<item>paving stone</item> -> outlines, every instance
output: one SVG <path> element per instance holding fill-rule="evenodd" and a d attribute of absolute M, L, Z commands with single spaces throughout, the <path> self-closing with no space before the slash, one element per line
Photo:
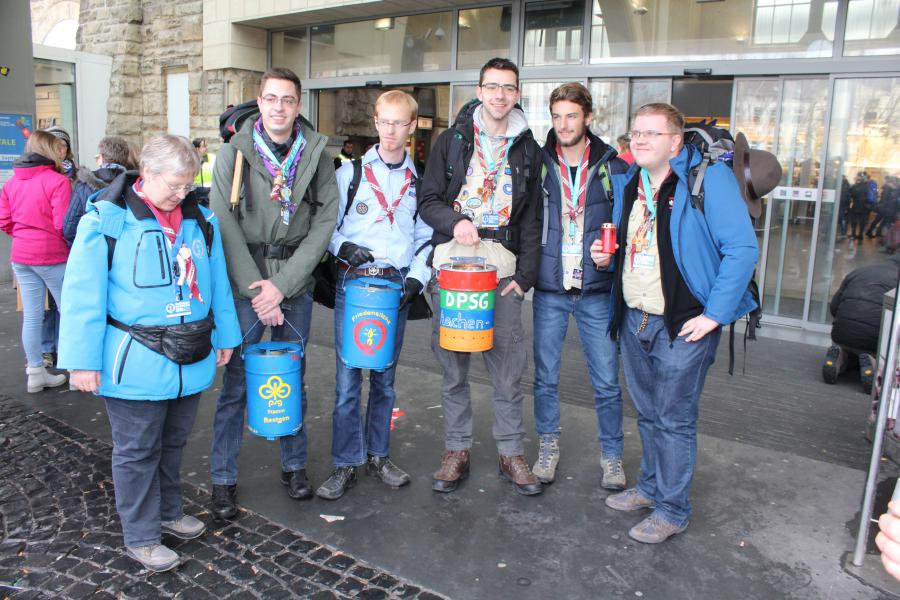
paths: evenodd
<path fill-rule="evenodd" d="M 368 588 L 361 591 L 356 597 L 357 598 L 365 600 L 381 600 L 386 599 L 390 597 L 387 591 L 379 588 Z"/>
<path fill-rule="evenodd" d="M 368 582 L 372 585 L 386 589 L 391 589 L 399 583 L 399 580 L 385 573 L 382 573 L 377 576 L 373 578 Z"/>
<path fill-rule="evenodd" d="M 335 590 L 344 594 L 353 595 L 365 588 L 366 584 L 362 581 L 348 576 L 335 586 Z"/>
<path fill-rule="evenodd" d="M 377 575 L 377 572 L 373 569 L 362 565 L 358 565 L 352 569 L 351 573 L 355 576 L 361 579 L 366 580 L 371 579 Z"/>
<path fill-rule="evenodd" d="M 309 554 L 309 559 L 312 560 L 322 562 L 326 560 L 332 556 L 332 552 L 326 548 L 323 547 Z"/>
<path fill-rule="evenodd" d="M 312 578 L 312 580 L 327 587 L 333 587 L 341 579 L 341 575 L 339 573 L 325 569 L 320 569 Z"/>
<path fill-rule="evenodd" d="M 393 598 L 397 598 L 403 600 L 415 598 L 417 594 L 421 593 L 421 588 L 412 585 L 404 584 L 400 584 L 389 592 Z"/>
<path fill-rule="evenodd" d="M 336 554 L 324 563 L 329 568 L 341 571 L 345 571 L 355 564 L 356 561 L 351 557 L 343 554 Z"/>

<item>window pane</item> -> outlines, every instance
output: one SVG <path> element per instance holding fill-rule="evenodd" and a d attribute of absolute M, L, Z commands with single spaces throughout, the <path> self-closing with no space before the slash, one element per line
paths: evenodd
<path fill-rule="evenodd" d="M 404 17 L 394 17 L 365 21 L 312 27 L 312 78 L 446 70 L 450 69 L 450 35 L 452 31 L 452 13 L 445 12 Z"/>
<path fill-rule="evenodd" d="M 505 6 L 464 10 L 460 10 L 458 22 L 459 33 L 457 59 L 457 68 L 462 69 L 479 68 L 490 59 L 499 56 L 508 56 L 510 52 L 510 39 L 511 7 Z"/>
<path fill-rule="evenodd" d="M 850 0 L 848 12 L 844 49 L 844 56 L 879 55 L 893 55 L 900 54 L 900 36 L 896 35 L 900 18 L 900 0 Z"/>
<path fill-rule="evenodd" d="M 306 79 L 307 63 L 307 33 L 305 28 L 296 30 L 272 33 L 271 51 L 272 55 L 272 66 L 288 68 L 295 72 L 302 79 Z"/>
<path fill-rule="evenodd" d="M 476 92 L 477 84 L 454 84 L 452 88 L 451 97 L 451 113 L 449 117 L 449 123 L 454 123 L 457 115 L 464 105 L 470 100 L 476 98 Z"/>
<path fill-rule="evenodd" d="M 522 96 L 520 103 L 524 111 L 526 119 L 532 131 L 534 138 L 542 145 L 546 139 L 546 135 L 552 127 L 552 121 L 550 115 L 548 103 L 551 92 L 564 82 L 542 82 L 530 81 L 521 83 Z"/>
<path fill-rule="evenodd" d="M 632 81 L 630 109 L 632 115 L 642 106 L 649 103 L 662 102 L 666 103 L 670 102 L 671 96 L 671 81 L 668 79 L 637 79 Z"/>
<path fill-rule="evenodd" d="M 637 0 L 632 3 L 592 0 L 592 37 L 590 62 L 594 64 L 612 60 L 618 62 L 643 62 L 660 59 L 681 60 L 756 58 L 831 57 L 836 0 L 730 0 L 726 2 L 699 2 L 695 0 Z M 875 0 L 896 3 L 900 0 Z M 898 17 L 894 8 L 894 21 Z"/>
<path fill-rule="evenodd" d="M 59 126 L 63 128 L 69 133 L 72 140 L 72 150 L 77 159 L 78 149 L 75 92 L 75 65 L 72 63 L 34 58 L 34 66 L 36 121 L 35 125 L 37 129 L 44 129 L 53 126 Z"/>
<path fill-rule="evenodd" d="M 589 85 L 594 105 L 593 116 L 591 127 L 592 131 L 610 145 L 616 147 L 616 138 L 626 132 L 628 128 L 628 86 L 626 81 L 620 80 L 592 80 Z"/>
<path fill-rule="evenodd" d="M 527 2 L 525 10 L 525 27 L 524 66 L 563 64 L 581 64 L 581 31 L 584 25 L 584 1 L 568 1 L 564 2 L 552 1 L 550 2 Z"/>

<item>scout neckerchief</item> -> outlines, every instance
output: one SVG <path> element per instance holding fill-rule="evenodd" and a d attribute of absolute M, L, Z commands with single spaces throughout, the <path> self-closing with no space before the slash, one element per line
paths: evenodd
<path fill-rule="evenodd" d="M 567 208 L 567 214 L 570 220 L 569 227 L 569 235 L 573 242 L 576 240 L 577 228 L 576 220 L 579 214 L 583 212 L 586 199 L 588 172 L 588 166 L 590 151 L 590 141 L 587 139 L 581 160 L 574 177 L 566 159 L 563 154 L 559 143 L 555 144 L 559 168 L 564 203 Z"/>
<path fill-rule="evenodd" d="M 494 157 L 493 145 L 488 135 L 480 130 L 477 124 L 473 124 L 476 143 L 477 157 L 484 176 L 483 184 L 480 193 L 483 204 L 490 203 L 489 212 L 494 214 L 493 207 L 494 193 L 499 172 L 505 162 L 509 139 L 504 137 L 498 155 Z"/>
<path fill-rule="evenodd" d="M 182 210 L 180 204 L 167 215 L 163 214 L 147 197 L 142 191 L 143 180 L 139 177 L 133 186 L 133 190 L 137 196 L 143 200 L 158 221 L 168 242 L 169 250 L 175 250 L 174 260 L 178 268 L 178 285 L 187 285 L 190 291 L 190 296 L 195 298 L 203 304 L 203 300 L 196 279 L 196 268 L 193 262 L 190 248 L 183 243 L 182 218 Z"/>
<path fill-rule="evenodd" d="M 395 201 L 389 206 L 377 180 L 375 176 L 370 162 L 365 165 L 364 170 L 367 181 L 372 191 L 375 195 L 382 209 L 382 213 L 376 218 L 375 223 L 382 222 L 386 216 L 392 226 L 394 222 L 394 212 L 406 193 L 412 182 L 412 171 L 407 166 L 404 182 Z"/>
<path fill-rule="evenodd" d="M 640 169 L 640 180 L 637 191 L 637 203 L 644 203 L 644 216 L 643 221 L 634 234 L 631 241 L 630 264 L 632 270 L 634 270 L 635 255 L 642 252 L 652 244 L 655 223 L 657 215 L 657 203 L 658 195 L 663 183 L 672 171 L 670 167 L 666 174 L 661 181 L 658 189 L 653 193 L 648 172 L 644 169 Z M 648 203 L 647 199 L 648 190 L 652 197 Z"/>
<path fill-rule="evenodd" d="M 306 144 L 299 122 L 295 121 L 293 131 L 294 141 L 284 161 L 279 161 L 265 142 L 262 135 L 262 120 L 258 119 L 255 125 L 252 136 L 255 148 L 269 173 L 273 178 L 273 185 L 270 195 L 271 201 L 280 203 L 282 220 L 285 225 L 289 224 L 291 214 L 296 210 L 296 205 L 291 202 L 291 194 L 297 167 Z"/>

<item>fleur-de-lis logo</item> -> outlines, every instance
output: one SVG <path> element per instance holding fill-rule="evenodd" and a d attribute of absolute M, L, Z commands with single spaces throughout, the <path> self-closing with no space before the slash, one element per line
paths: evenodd
<path fill-rule="evenodd" d="M 264 400 L 268 400 L 268 407 L 276 406 L 280 407 L 283 405 L 282 400 L 288 397 L 291 392 L 291 386 L 283 381 L 280 376 L 274 375 L 269 377 L 265 384 L 261 385 L 258 390 L 258 394 Z"/>

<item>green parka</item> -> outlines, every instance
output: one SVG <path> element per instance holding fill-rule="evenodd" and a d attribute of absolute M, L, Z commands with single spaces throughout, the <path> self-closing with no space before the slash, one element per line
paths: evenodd
<path fill-rule="evenodd" d="M 266 278 L 252 258 L 247 244 L 270 244 L 298 246 L 292 256 L 286 260 L 265 259 L 269 280 L 288 298 L 293 298 L 313 287 L 312 272 L 324 254 L 336 224 L 338 197 L 332 157 L 325 151 L 327 138 L 314 130 L 309 122 L 300 117 L 301 129 L 307 142 L 298 165 L 292 190 L 292 201 L 297 207 L 287 226 L 282 223 L 280 204 L 270 199 L 273 179 L 253 145 L 252 130 L 255 121 L 248 120 L 230 142 L 221 146 L 216 159 L 210 196 L 210 207 L 218 217 L 229 277 L 235 293 L 246 298 L 254 298 L 260 289 L 247 289 L 252 282 Z M 248 164 L 240 202 L 240 214 L 231 211 L 230 198 L 237 149 L 241 151 Z M 309 196 L 304 199 L 309 186 L 314 186 Z M 249 207 L 245 197 L 250 194 Z M 311 199 L 320 204 L 312 206 Z"/>

